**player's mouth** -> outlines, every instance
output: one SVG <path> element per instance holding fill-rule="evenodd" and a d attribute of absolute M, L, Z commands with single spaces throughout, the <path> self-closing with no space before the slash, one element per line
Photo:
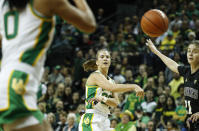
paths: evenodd
<path fill-rule="evenodd" d="M 104 62 L 103 64 L 108 65 L 108 62 Z"/>
<path fill-rule="evenodd" d="M 194 59 L 191 57 L 189 57 L 188 60 L 191 61 Z"/>

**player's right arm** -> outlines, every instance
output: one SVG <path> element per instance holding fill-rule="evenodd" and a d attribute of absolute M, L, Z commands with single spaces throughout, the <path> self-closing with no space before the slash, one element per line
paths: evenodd
<path fill-rule="evenodd" d="M 93 14 L 90 8 L 85 0 L 74 0 L 74 2 L 76 5 L 76 7 L 72 5 L 67 1 L 69 0 L 47 0 L 51 3 L 48 5 L 52 6 L 50 8 L 52 13 L 57 15 L 61 17 L 69 23 L 72 24 L 79 29 L 84 32 L 91 33 L 95 31 L 96 27 L 96 22 Z"/>
<path fill-rule="evenodd" d="M 165 64 L 169 69 L 178 74 L 179 74 L 178 69 L 179 64 L 178 64 L 174 61 L 168 57 L 163 54 L 159 51 L 157 49 L 154 45 L 152 41 L 149 39 L 148 39 L 146 44 L 154 54 L 156 54 Z"/>
<path fill-rule="evenodd" d="M 115 84 L 110 82 L 100 73 L 92 73 L 89 77 L 87 81 L 87 84 L 90 85 L 96 85 L 102 88 L 103 89 L 113 92 L 124 92 L 135 91 L 137 96 L 141 96 L 142 97 L 144 96 L 144 92 L 142 88 L 135 84 Z"/>

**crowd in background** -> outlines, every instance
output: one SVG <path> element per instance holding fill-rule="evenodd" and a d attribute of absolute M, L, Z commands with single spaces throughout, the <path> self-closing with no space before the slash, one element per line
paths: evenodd
<path fill-rule="evenodd" d="M 59 17 L 57 20 L 56 32 L 53 47 L 66 45 L 65 52 L 68 56 L 65 56 L 62 64 L 58 63 L 52 66 L 47 64 L 45 70 L 38 94 L 38 104 L 40 109 L 51 124 L 55 131 L 78 131 L 78 126 L 81 116 L 85 111 L 84 103 L 85 99 L 85 83 L 90 72 L 83 72 L 82 63 L 86 60 L 91 59 L 95 59 L 96 51 L 102 48 L 106 48 L 111 51 L 112 63 L 109 71 L 109 75 L 117 83 L 138 83 L 145 91 L 145 99 L 139 100 L 133 92 L 119 94 L 120 103 L 117 108 L 111 108 L 111 113 L 110 118 L 111 124 L 111 128 L 115 128 L 116 131 L 138 131 L 173 130 L 178 131 L 182 130 L 186 131 L 184 123 L 186 116 L 186 110 L 184 102 L 184 81 L 182 77 L 166 68 L 159 58 L 149 51 L 145 45 L 146 34 L 145 36 L 140 27 L 140 23 L 141 15 L 133 14 L 130 16 L 124 16 L 119 18 L 115 17 L 109 20 L 108 24 L 101 22 L 105 19 L 103 16 L 104 11 L 101 7 L 96 15 L 96 19 L 99 24 L 97 31 L 93 34 L 84 34 L 77 30 L 72 26 L 63 21 Z M 190 42 L 199 38 L 199 0 L 153 0 L 153 8 L 159 9 L 165 12 L 169 19 L 169 28 L 167 32 L 158 38 L 152 38 L 158 48 L 165 54 L 173 59 L 181 65 L 186 65 L 186 47 Z"/>

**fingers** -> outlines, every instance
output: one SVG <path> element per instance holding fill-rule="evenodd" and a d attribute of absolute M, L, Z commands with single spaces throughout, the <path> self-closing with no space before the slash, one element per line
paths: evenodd
<path fill-rule="evenodd" d="M 196 122 L 198 120 L 199 116 L 199 115 L 195 114 L 193 114 L 190 119 L 191 119 L 192 123 Z"/>
<path fill-rule="evenodd" d="M 139 92 L 138 93 L 137 91 L 136 96 L 139 97 L 139 101 L 141 101 L 144 97 L 144 92 L 142 91 Z"/>
<path fill-rule="evenodd" d="M 94 98 L 92 98 L 88 100 L 88 103 L 91 103 L 95 101 L 99 102 L 98 99 Z"/>
<path fill-rule="evenodd" d="M 186 122 L 188 128 L 190 128 L 190 124 L 188 119 Z"/>
<path fill-rule="evenodd" d="M 148 42 L 144 43 L 147 45 L 145 46 L 148 46 L 152 44 L 152 43 L 151 39 L 147 39 L 146 41 Z"/>

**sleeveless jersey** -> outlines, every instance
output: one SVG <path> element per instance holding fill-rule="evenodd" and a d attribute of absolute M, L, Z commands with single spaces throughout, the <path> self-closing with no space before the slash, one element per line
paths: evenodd
<path fill-rule="evenodd" d="M 14 9 L 10 11 L 8 3 L 4 0 L 0 0 L 0 32 L 2 36 L 2 54 L 3 54 L 2 58 L 1 69 L 4 70 L 19 70 L 24 72 L 33 74 L 36 79 L 40 80 L 42 76 L 43 72 L 43 68 L 47 50 L 51 43 L 53 38 L 54 30 L 54 21 L 55 21 L 54 17 L 50 18 L 43 16 L 37 11 L 33 7 L 33 0 L 31 0 L 23 10 L 19 11 Z"/>
<path fill-rule="evenodd" d="M 110 114 L 109 106 L 102 102 L 99 102 L 96 104 L 95 105 L 93 101 L 92 104 L 87 102 L 89 101 L 88 100 L 94 97 L 101 96 L 103 96 L 109 98 L 113 98 L 113 96 L 112 92 L 105 90 L 100 87 L 96 85 L 87 85 L 86 83 L 86 109 L 93 109 L 99 111 L 97 112 L 101 112 L 105 114 Z M 114 80 L 113 80 L 109 77 L 108 76 L 109 82 L 114 83 Z M 94 72 L 100 73 L 102 73 L 98 70 Z"/>

